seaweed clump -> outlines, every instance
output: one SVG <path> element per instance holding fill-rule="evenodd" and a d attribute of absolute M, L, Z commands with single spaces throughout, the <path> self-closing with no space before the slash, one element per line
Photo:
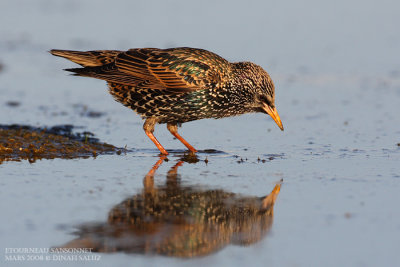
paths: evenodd
<path fill-rule="evenodd" d="M 0 164 L 6 161 L 16 161 L 27 160 L 32 163 L 39 159 L 51 159 L 58 158 L 67 159 L 95 157 L 100 154 L 121 154 L 122 149 L 106 143 L 102 143 L 89 132 L 73 133 L 73 125 L 62 125 L 49 128 L 41 128 L 23 125 L 0 125 Z"/>

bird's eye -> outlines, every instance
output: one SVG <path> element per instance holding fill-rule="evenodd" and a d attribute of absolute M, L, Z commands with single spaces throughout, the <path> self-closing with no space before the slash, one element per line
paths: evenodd
<path fill-rule="evenodd" d="M 260 101 L 270 106 L 272 103 L 272 98 L 268 95 L 259 95 L 259 97 Z"/>

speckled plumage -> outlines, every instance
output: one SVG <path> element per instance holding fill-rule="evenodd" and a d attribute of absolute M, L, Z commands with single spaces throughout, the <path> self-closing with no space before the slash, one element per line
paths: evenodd
<path fill-rule="evenodd" d="M 251 112 L 261 112 L 268 113 L 277 123 L 279 127 L 283 130 L 282 124 L 274 105 L 274 85 L 268 73 L 259 66 L 250 62 L 231 63 L 214 53 L 201 49 L 184 47 L 180 48 L 162 49 L 151 48 L 131 49 L 126 52 L 111 50 L 81 52 L 64 50 L 51 50 L 51 54 L 66 58 L 83 66 L 83 68 L 66 69 L 77 75 L 107 80 L 110 92 L 117 101 L 130 108 L 142 116 L 146 121 L 144 128 L 147 134 L 163 154 L 168 154 L 152 134 L 156 123 L 167 123 L 172 134 L 180 140 L 192 151 L 197 151 L 177 134 L 176 125 L 190 121 L 207 118 L 220 118 L 238 115 Z"/>
<path fill-rule="evenodd" d="M 94 224 L 81 225 L 75 233 L 78 237 L 61 247 L 67 248 L 88 247 L 94 252 L 118 252 L 152 254 L 158 254 L 179 257 L 187 257 L 202 256 L 213 253 L 230 244 L 243 245 L 248 245 L 256 243 L 266 235 L 272 225 L 274 204 L 279 193 L 281 184 L 277 184 L 269 195 L 262 197 L 251 196 L 247 197 L 219 189 L 208 189 L 197 186 L 182 186 L 177 170 L 183 162 L 179 162 L 168 172 L 166 185 L 154 186 L 154 174 L 164 159 L 160 159 L 145 177 L 143 183 L 145 187 L 141 193 L 133 195 L 112 208 L 109 213 L 107 221 Z"/>

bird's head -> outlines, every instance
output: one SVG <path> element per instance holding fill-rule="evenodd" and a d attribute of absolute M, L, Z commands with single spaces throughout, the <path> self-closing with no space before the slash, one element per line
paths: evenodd
<path fill-rule="evenodd" d="M 280 117 L 275 106 L 275 88 L 272 80 L 269 75 L 264 69 L 257 65 L 253 63 L 249 62 L 240 62 L 238 63 L 234 63 L 241 87 L 248 91 L 252 99 L 250 104 L 254 111 L 265 113 L 271 116 L 278 126 L 283 132 L 284 129 Z"/>

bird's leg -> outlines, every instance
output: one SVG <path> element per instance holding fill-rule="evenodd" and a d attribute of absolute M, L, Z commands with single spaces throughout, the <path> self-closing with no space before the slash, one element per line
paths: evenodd
<path fill-rule="evenodd" d="M 177 138 L 179 140 L 192 152 L 197 152 L 197 150 L 193 147 L 184 139 L 178 134 L 177 128 L 177 124 L 175 123 L 167 123 L 167 128 L 173 136 Z"/>
<path fill-rule="evenodd" d="M 180 160 L 181 161 L 177 162 L 169 171 L 168 170 L 167 177 L 170 176 L 175 178 L 173 179 L 176 179 L 178 168 L 178 167 L 182 166 L 184 162 Z"/>
<path fill-rule="evenodd" d="M 154 175 L 156 171 L 161 165 L 167 157 L 165 155 L 161 155 L 159 159 L 154 165 L 146 175 L 145 178 L 150 177 L 154 177 Z"/>
<path fill-rule="evenodd" d="M 146 134 L 153 142 L 163 155 L 168 155 L 168 153 L 163 147 L 153 134 L 155 125 L 156 123 L 156 119 L 154 118 L 147 118 L 143 126 L 143 128 Z"/>
<path fill-rule="evenodd" d="M 155 191 L 154 186 L 154 175 L 156 171 L 161 165 L 167 157 L 165 155 L 161 155 L 159 159 L 154 165 L 151 170 L 147 173 L 143 180 L 144 188 L 145 192 L 146 192 L 150 193 Z"/>
<path fill-rule="evenodd" d="M 178 161 L 168 172 L 167 175 L 167 179 L 166 183 L 167 187 L 171 188 L 175 188 L 179 186 L 178 171 L 178 167 L 183 166 L 181 165 L 185 162 L 182 161 Z"/>

